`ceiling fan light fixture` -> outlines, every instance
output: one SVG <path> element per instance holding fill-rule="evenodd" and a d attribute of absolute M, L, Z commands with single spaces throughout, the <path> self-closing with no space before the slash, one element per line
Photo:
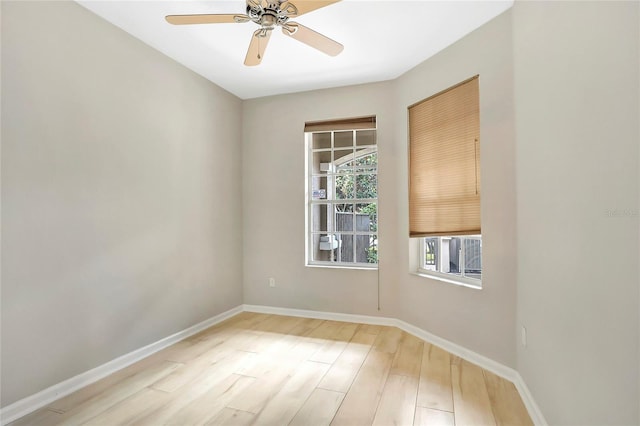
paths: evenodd
<path fill-rule="evenodd" d="M 261 15 L 260 20 L 260 25 L 264 28 L 272 29 L 277 25 L 279 24 L 277 15 L 272 14 L 267 10 L 265 13 Z"/>

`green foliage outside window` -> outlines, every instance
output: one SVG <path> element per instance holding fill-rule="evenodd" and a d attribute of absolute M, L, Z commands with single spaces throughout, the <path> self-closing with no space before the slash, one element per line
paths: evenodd
<path fill-rule="evenodd" d="M 336 199 L 377 199 L 377 174 L 357 174 L 358 171 L 376 171 L 378 162 L 377 153 L 372 153 L 347 163 L 349 172 L 342 174 L 338 174 L 335 179 L 336 189 Z M 338 212 L 345 212 L 368 215 L 369 217 L 369 231 L 375 232 L 378 230 L 377 215 L 377 203 L 368 203 L 354 204 L 347 203 L 335 205 Z M 378 263 L 378 255 L 377 238 L 366 248 L 367 254 L 367 263 Z"/>

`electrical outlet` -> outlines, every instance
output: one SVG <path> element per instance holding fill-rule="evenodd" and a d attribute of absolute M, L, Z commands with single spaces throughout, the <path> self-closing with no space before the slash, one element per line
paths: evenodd
<path fill-rule="evenodd" d="M 522 346 L 526 347 L 527 345 L 527 338 L 526 329 L 523 325 L 521 328 L 521 340 Z"/>
<path fill-rule="evenodd" d="M 272 287 L 276 287 L 276 285 L 275 278 L 269 278 L 269 286 Z"/>

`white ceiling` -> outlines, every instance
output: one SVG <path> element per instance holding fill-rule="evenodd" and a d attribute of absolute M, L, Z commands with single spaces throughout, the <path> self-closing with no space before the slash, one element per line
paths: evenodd
<path fill-rule="evenodd" d="M 259 27 L 252 22 L 241 24 L 169 25 L 163 17 L 170 14 L 227 13 L 245 13 L 245 0 L 185 1 L 111 1 L 77 0 L 83 6 L 211 81 L 243 99 L 332 87 L 388 80 L 397 77 L 474 30 L 512 6 L 514 0 L 486 1 L 391 1 L 345 0 L 301 16 L 294 20 L 344 44 L 344 51 L 336 57 L 328 56 L 284 35 L 278 30 L 272 35 L 261 65 L 249 68 L 243 64 L 252 33 Z"/>

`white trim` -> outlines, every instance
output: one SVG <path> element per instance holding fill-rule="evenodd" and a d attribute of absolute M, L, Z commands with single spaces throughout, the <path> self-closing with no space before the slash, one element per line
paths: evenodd
<path fill-rule="evenodd" d="M 352 322 L 377 325 L 396 325 L 389 322 L 395 319 L 384 317 L 328 312 L 287 308 L 275 307 L 260 305 L 251 305 L 243 305 L 244 311 L 250 312 L 270 314 L 290 316 L 316 319 Z"/>
<path fill-rule="evenodd" d="M 515 370 L 457 344 L 447 340 L 401 320 L 395 318 L 317 311 L 246 304 L 243 305 L 244 311 L 252 312 L 329 320 L 352 322 L 377 325 L 394 326 L 423 340 L 438 346 L 452 354 L 460 357 L 514 383 L 534 424 L 541 426 L 547 426 L 547 423 L 520 374 Z"/>
<path fill-rule="evenodd" d="M 378 264 L 351 263 L 343 262 L 314 261 L 313 261 L 306 264 L 305 266 L 314 268 L 337 269 L 343 269 L 366 270 L 371 270 L 378 271 Z M 372 265 L 370 266 L 364 266 L 366 265 Z"/>
<path fill-rule="evenodd" d="M 227 319 L 243 311 L 300 317 L 361 323 L 377 325 L 394 326 L 419 338 L 442 348 L 447 351 L 514 383 L 532 420 L 535 425 L 544 426 L 548 424 L 520 374 L 513 369 L 399 319 L 386 317 L 339 313 L 244 304 L 229 310 L 158 341 L 117 358 L 93 369 L 66 380 L 0 409 L 0 423 L 4 425 L 22 417 L 50 403 L 169 346 Z"/>
<path fill-rule="evenodd" d="M 229 318 L 243 311 L 244 306 L 240 305 L 160 340 L 121 356 L 104 364 L 73 377 L 0 409 L 0 424 L 5 425 L 75 391 L 107 376 L 182 340 Z"/>
<path fill-rule="evenodd" d="M 531 393 L 524 380 L 518 372 L 517 377 L 513 382 L 517 389 L 534 425 L 541 426 L 549 426 L 541 411 L 539 407 L 535 401 Z"/>
<path fill-rule="evenodd" d="M 414 272 L 409 272 L 412 274 L 424 278 L 432 279 L 450 284 L 468 288 L 476 290 L 482 290 L 482 286 L 467 283 L 462 281 L 459 281 L 442 276 L 431 273 L 434 271 L 428 271 L 420 268 Z"/>
<path fill-rule="evenodd" d="M 405 322 L 400 320 L 396 320 L 398 324 L 397 327 L 425 341 L 440 347 L 450 353 L 464 359 L 485 369 L 503 378 L 513 382 L 517 374 L 515 370 L 457 344 L 452 342 Z"/>
<path fill-rule="evenodd" d="M 499 363 L 456 344 L 396 318 L 337 313 L 274 307 L 254 305 L 244 305 L 244 311 L 272 314 L 340 321 L 354 322 L 359 323 L 390 326 L 396 327 L 419 338 L 442 348 L 454 355 L 458 356 L 510 381 L 514 381 L 518 373 L 514 370 Z"/>

